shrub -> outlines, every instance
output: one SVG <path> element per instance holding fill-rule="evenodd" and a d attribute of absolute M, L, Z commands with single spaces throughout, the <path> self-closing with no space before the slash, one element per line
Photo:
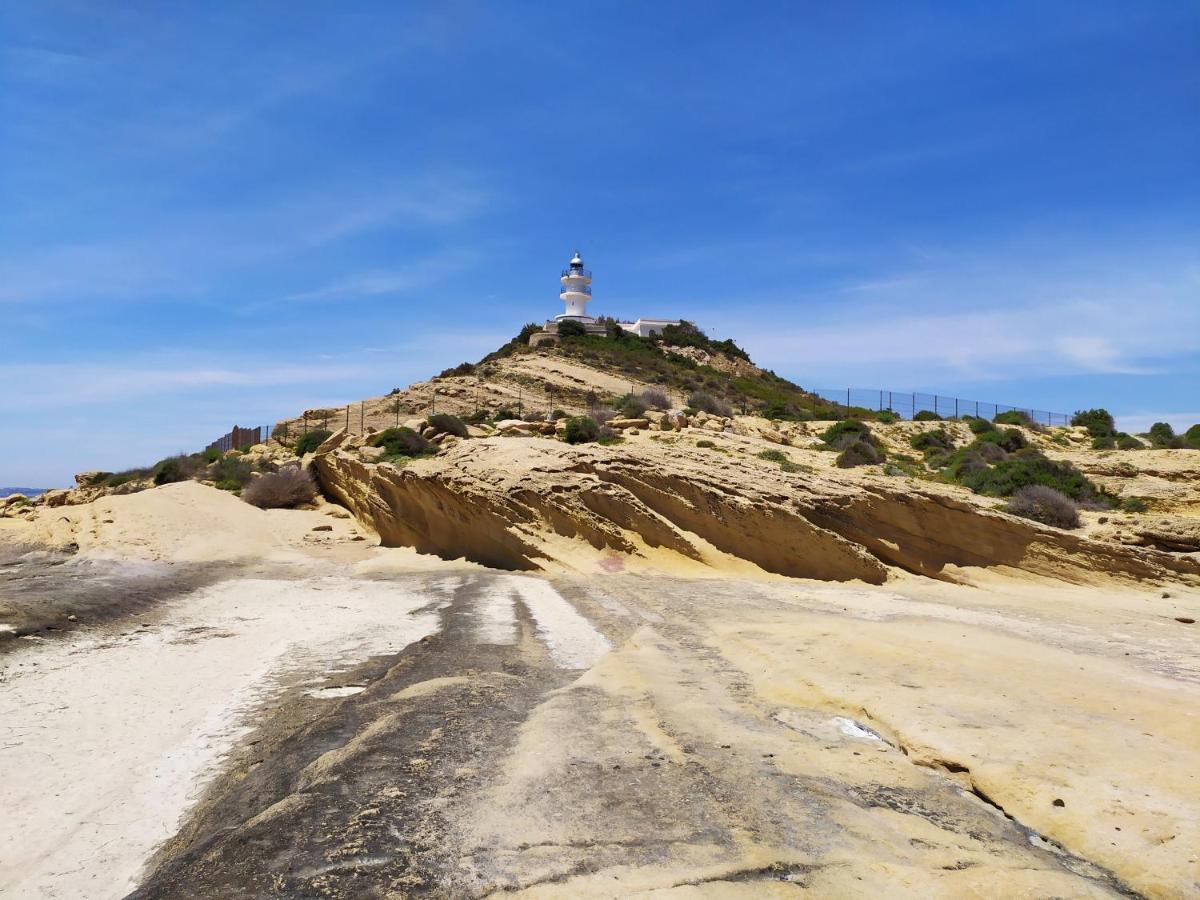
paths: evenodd
<path fill-rule="evenodd" d="M 643 391 L 640 395 L 640 401 L 648 408 L 663 410 L 669 409 L 672 405 L 670 400 L 664 392 L 651 388 Z"/>
<path fill-rule="evenodd" d="M 564 410 L 560 409 L 555 409 L 550 415 L 550 419 L 553 421 L 557 421 L 561 419 L 566 418 L 568 414 Z"/>
<path fill-rule="evenodd" d="M 985 419 L 977 417 L 973 417 L 968 422 L 969 429 L 976 435 L 980 435 L 997 430 L 993 423 Z"/>
<path fill-rule="evenodd" d="M 1186 447 L 1200 449 L 1200 424 L 1196 424 L 1187 429 L 1183 436 L 1183 442 Z"/>
<path fill-rule="evenodd" d="M 558 333 L 561 338 L 574 337 L 583 337 L 587 335 L 587 331 L 584 325 L 579 321 L 572 319 L 563 319 L 558 324 Z"/>
<path fill-rule="evenodd" d="M 1091 444 L 1092 449 L 1099 450 L 1115 449 L 1117 445 L 1115 438 L 1111 435 L 1101 435 L 1093 438 Z"/>
<path fill-rule="evenodd" d="M 251 504 L 261 508 L 292 508 L 313 501 L 317 494 L 317 487 L 309 472 L 293 464 L 275 472 L 265 474 L 250 482 L 242 491 L 241 498 Z"/>
<path fill-rule="evenodd" d="M 778 463 L 781 469 L 786 472 L 794 472 L 799 470 L 799 467 L 788 457 L 781 451 L 774 449 L 765 449 L 757 454 L 758 458 L 768 461 Z"/>
<path fill-rule="evenodd" d="M 873 441 L 869 427 L 862 421 L 855 419 L 844 419 L 829 427 L 821 436 L 825 444 L 836 449 L 843 449 L 851 443 L 861 440 Z"/>
<path fill-rule="evenodd" d="M 469 424 L 476 425 L 482 424 L 484 422 L 488 419 L 488 413 L 484 410 L 477 410 L 469 415 L 465 421 Z"/>
<path fill-rule="evenodd" d="M 707 439 L 703 439 L 698 441 L 696 446 L 701 448 L 712 449 L 716 449 L 716 444 L 712 441 Z"/>
<path fill-rule="evenodd" d="M 952 455 L 946 468 L 948 476 L 954 481 L 965 482 L 971 477 L 983 472 L 988 471 L 989 467 L 979 450 L 979 444 L 959 449 Z"/>
<path fill-rule="evenodd" d="M 376 447 L 383 447 L 385 451 L 385 457 L 417 457 L 429 453 L 431 449 L 429 442 L 417 432 L 409 427 L 403 427 L 396 428 L 389 428 L 371 437 L 369 444 Z"/>
<path fill-rule="evenodd" d="M 236 491 L 240 489 L 250 480 L 251 472 L 251 465 L 239 456 L 226 455 L 211 465 L 209 469 L 209 476 L 220 489 Z"/>
<path fill-rule="evenodd" d="M 1050 460 L 1039 454 L 1035 453 L 1005 460 L 992 467 L 964 476 L 963 483 L 977 493 L 1005 497 L 1010 496 L 1022 487 L 1038 484 L 1053 488 L 1077 501 L 1096 501 L 1104 495 L 1079 470 L 1069 463 Z"/>
<path fill-rule="evenodd" d="M 910 439 L 910 444 L 914 449 L 928 453 L 934 450 L 948 450 L 953 449 L 953 442 L 949 434 L 942 427 L 934 430 L 919 434 Z"/>
<path fill-rule="evenodd" d="M 624 418 L 640 418 L 646 411 L 646 406 L 638 399 L 630 395 L 619 402 L 618 410 Z"/>
<path fill-rule="evenodd" d="M 1144 499 L 1136 497 L 1131 497 L 1123 500 L 1120 504 L 1120 510 L 1131 513 L 1143 513 L 1147 511 L 1148 505 Z"/>
<path fill-rule="evenodd" d="M 198 455 L 179 455 L 161 460 L 152 467 L 149 473 L 156 485 L 161 485 L 189 480 L 197 473 L 203 464 L 203 459 Z"/>
<path fill-rule="evenodd" d="M 862 439 L 851 442 L 837 457 L 836 465 L 841 468 L 849 468 L 864 465 L 880 463 L 880 454 L 874 445 Z"/>
<path fill-rule="evenodd" d="M 622 443 L 624 439 L 620 434 L 610 427 L 604 425 L 600 426 L 596 442 L 602 445 L 610 445 Z"/>
<path fill-rule="evenodd" d="M 996 414 L 993 418 L 993 422 L 999 424 L 1014 425 L 1028 427 L 1035 427 L 1036 423 L 1026 412 L 1019 410 L 1009 410 Z"/>
<path fill-rule="evenodd" d="M 1138 450 L 1145 449 L 1144 444 L 1138 439 L 1126 433 L 1119 432 L 1116 437 L 1116 445 L 1118 449 L 1125 450 Z"/>
<path fill-rule="evenodd" d="M 1115 423 L 1113 417 L 1106 409 L 1098 408 L 1086 410 L 1076 411 L 1071 420 L 1071 426 L 1083 426 L 1087 428 L 1089 434 L 1094 437 L 1099 437 L 1112 434 L 1115 430 Z"/>
<path fill-rule="evenodd" d="M 976 440 L 976 444 L 990 443 L 998 445 L 1007 452 L 1013 452 L 1027 447 L 1028 443 L 1022 431 L 1015 428 L 1007 428 L 1001 431 L 995 429 L 980 434 Z"/>
<path fill-rule="evenodd" d="M 934 411 L 928 410 L 920 410 L 912 418 L 913 421 L 942 421 L 943 417 Z"/>
<path fill-rule="evenodd" d="M 467 376 L 475 373 L 475 365 L 469 362 L 463 362 L 456 366 L 442 371 L 437 377 L 441 378 L 459 376 Z"/>
<path fill-rule="evenodd" d="M 493 421 L 496 422 L 507 420 L 519 419 L 519 417 L 511 408 L 503 407 L 495 411 L 492 417 Z"/>
<path fill-rule="evenodd" d="M 329 437 L 333 433 L 325 429 L 317 429 L 303 434 L 296 442 L 294 450 L 298 456 L 302 456 L 312 452 Z"/>
<path fill-rule="evenodd" d="M 1078 509 L 1074 501 L 1060 492 L 1048 486 L 1037 484 L 1018 488 L 1006 504 L 1005 510 L 1011 514 L 1061 528 L 1068 529 L 1079 527 L 1080 523 Z"/>
<path fill-rule="evenodd" d="M 725 417 L 732 417 L 732 409 L 725 403 L 702 391 L 695 391 L 688 396 L 688 406 L 694 409 L 703 411 L 710 414 Z"/>
<path fill-rule="evenodd" d="M 1177 438 L 1171 425 L 1165 422 L 1156 422 L 1150 428 L 1148 434 L 1152 446 L 1159 448 L 1170 448 L 1182 446 L 1183 442 Z"/>
<path fill-rule="evenodd" d="M 974 446 L 977 453 L 980 458 L 987 463 L 992 464 L 1002 461 L 1008 458 L 1008 452 L 996 442 L 986 441 L 980 441 L 975 442 Z"/>
<path fill-rule="evenodd" d="M 221 451 L 215 448 L 208 448 L 200 454 L 205 461 L 210 463 L 215 462 L 221 458 Z"/>
<path fill-rule="evenodd" d="M 600 426 L 595 419 L 588 416 L 568 417 L 565 428 L 565 441 L 570 444 L 576 444 L 596 441 L 600 436 Z"/>
<path fill-rule="evenodd" d="M 445 413 L 434 413 L 427 418 L 427 424 L 439 432 L 456 436 L 465 439 L 468 435 L 467 426 L 462 420 L 453 415 Z"/>
<path fill-rule="evenodd" d="M 876 413 L 876 421 L 882 424 L 894 424 L 899 418 L 890 410 L 884 410 Z"/>

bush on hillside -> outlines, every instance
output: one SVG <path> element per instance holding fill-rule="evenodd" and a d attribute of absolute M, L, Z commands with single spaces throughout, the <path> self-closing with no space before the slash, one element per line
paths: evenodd
<path fill-rule="evenodd" d="M 632 419 L 642 417 L 646 411 L 646 406 L 640 399 L 630 394 L 616 402 L 615 407 L 620 413 L 623 418 L 628 418 Z"/>
<path fill-rule="evenodd" d="M 556 409 L 551 412 L 550 417 L 550 421 L 557 421 L 561 419 L 566 418 L 568 415 L 564 410 L 560 409 Z"/>
<path fill-rule="evenodd" d="M 469 362 L 463 362 L 456 366 L 446 369 L 439 373 L 438 378 L 442 378 L 458 376 L 468 376 L 475 373 L 475 365 Z"/>
<path fill-rule="evenodd" d="M 427 424 L 441 433 L 453 435 L 465 439 L 468 435 L 467 425 L 456 416 L 445 413 L 435 413 L 427 417 Z"/>
<path fill-rule="evenodd" d="M 910 445 L 915 449 L 927 454 L 936 450 L 941 450 L 945 451 L 953 449 L 953 440 L 944 428 L 939 428 L 916 435 L 910 439 Z"/>
<path fill-rule="evenodd" d="M 1126 433 L 1121 432 L 1116 435 L 1116 445 L 1118 449 L 1125 450 L 1140 450 L 1145 449 L 1145 445 L 1137 438 Z"/>
<path fill-rule="evenodd" d="M 511 408 L 503 407 L 495 411 L 491 418 L 495 422 L 518 419 L 520 417 Z"/>
<path fill-rule="evenodd" d="M 250 480 L 252 469 L 251 464 L 236 455 L 226 455 L 218 460 L 209 467 L 208 476 L 220 489 L 234 491 L 240 490 Z"/>
<path fill-rule="evenodd" d="M 271 437 L 282 444 L 286 443 L 290 435 L 289 425 L 286 422 L 277 424 L 272 430 Z"/>
<path fill-rule="evenodd" d="M 841 468 L 849 468 L 863 465 L 878 464 L 881 460 L 881 454 L 875 446 L 865 440 L 860 439 L 852 442 L 840 453 L 836 460 L 836 465 Z"/>
<path fill-rule="evenodd" d="M 296 465 L 291 465 L 274 472 L 265 474 L 251 481 L 242 491 L 241 498 L 252 505 L 262 508 L 293 508 L 313 501 L 317 495 L 317 487 L 309 472 Z"/>
<path fill-rule="evenodd" d="M 1028 446 L 1028 442 L 1022 431 L 1016 428 L 1007 428 L 1002 431 L 994 429 L 981 434 L 976 438 L 976 443 L 990 443 L 998 445 L 1007 452 L 1014 452 Z"/>
<path fill-rule="evenodd" d="M 992 422 L 986 419 L 977 417 L 973 417 L 968 420 L 968 427 L 974 434 L 979 435 L 989 432 L 998 430 Z"/>
<path fill-rule="evenodd" d="M 714 415 L 724 417 L 731 417 L 733 412 L 729 405 L 703 391 L 696 391 L 689 394 L 687 402 L 689 407 Z"/>
<path fill-rule="evenodd" d="M 898 421 L 898 417 L 890 410 L 883 410 L 876 413 L 875 420 L 881 424 L 893 424 Z"/>
<path fill-rule="evenodd" d="M 1019 410 L 1009 410 L 996 414 L 993 418 L 993 423 L 1000 424 L 1022 426 L 1032 428 L 1038 427 L 1034 421 L 1026 412 Z"/>
<path fill-rule="evenodd" d="M 1005 497 L 1010 496 L 1022 487 L 1038 484 L 1053 488 L 1077 501 L 1094 503 L 1102 500 L 1104 495 L 1085 475 L 1068 462 L 1053 461 L 1036 453 L 1030 455 L 1009 458 L 983 470 L 964 476 L 962 482 L 976 493 Z"/>
<path fill-rule="evenodd" d="M 332 434 L 329 430 L 323 429 L 317 429 L 308 432 L 297 439 L 294 449 L 298 456 L 303 456 L 312 452 Z"/>
<path fill-rule="evenodd" d="M 865 440 L 874 444 L 874 439 L 868 426 L 863 422 L 857 419 L 844 419 L 827 428 L 821 435 L 822 441 L 829 447 L 840 450 L 859 440 Z"/>
<path fill-rule="evenodd" d="M 1115 449 L 1117 445 L 1116 438 L 1112 435 L 1101 435 L 1093 438 L 1091 444 L 1092 449 L 1099 450 L 1106 450 Z"/>
<path fill-rule="evenodd" d="M 1177 448 L 1183 446 L 1183 441 L 1176 436 L 1171 425 L 1165 422 L 1156 422 L 1150 428 L 1148 434 L 1149 440 L 1154 448 Z"/>
<path fill-rule="evenodd" d="M 222 454 L 221 451 L 215 448 L 208 448 L 201 452 L 201 457 L 207 462 L 211 463 L 216 461 L 221 458 Z"/>
<path fill-rule="evenodd" d="M 583 337 L 587 335 L 587 331 L 584 325 L 579 321 L 572 319 L 563 319 L 558 324 L 558 333 L 561 338 L 576 337 Z"/>
<path fill-rule="evenodd" d="M 204 466 L 204 459 L 198 454 L 185 454 L 166 458 L 156 463 L 151 469 L 149 473 L 156 485 L 161 485 L 180 482 L 192 479 Z"/>
<path fill-rule="evenodd" d="M 913 416 L 912 420 L 921 422 L 926 421 L 942 421 L 943 417 L 934 411 L 928 410 L 920 410 Z"/>
<path fill-rule="evenodd" d="M 669 398 L 663 391 L 651 388 L 642 391 L 639 398 L 645 407 L 660 410 L 665 410 L 670 408 L 672 404 Z"/>
<path fill-rule="evenodd" d="M 372 446 L 385 448 L 385 457 L 417 457 L 429 453 L 431 449 L 429 442 L 413 429 L 403 426 L 398 428 L 389 428 L 373 436 L 368 443 Z"/>
<path fill-rule="evenodd" d="M 1023 487 L 1014 492 L 1005 507 L 1005 512 L 1055 527 L 1070 529 L 1079 527 L 1080 519 L 1077 504 L 1070 498 L 1048 486 L 1037 484 Z"/>
<path fill-rule="evenodd" d="M 1071 426 L 1082 426 L 1087 428 L 1089 434 L 1094 437 L 1100 437 L 1112 434 L 1115 430 L 1115 423 L 1113 417 L 1105 408 L 1092 409 L 1076 411 L 1071 419 Z"/>
<path fill-rule="evenodd" d="M 1145 513 L 1148 509 L 1148 504 L 1144 499 L 1136 497 L 1131 497 L 1122 500 L 1119 507 L 1122 511 L 1132 513 Z"/>
<path fill-rule="evenodd" d="M 777 463 L 782 471 L 789 473 L 799 471 L 800 467 L 795 463 L 783 452 L 776 449 L 766 449 L 757 454 L 758 458 L 768 461 Z"/>
<path fill-rule="evenodd" d="M 570 444 L 577 444 L 597 441 L 600 436 L 601 426 L 596 420 L 588 416 L 580 416 L 567 418 L 564 437 L 565 441 Z"/>

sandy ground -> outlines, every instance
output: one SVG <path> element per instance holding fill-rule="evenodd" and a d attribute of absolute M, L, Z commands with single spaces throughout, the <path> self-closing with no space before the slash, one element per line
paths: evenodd
<path fill-rule="evenodd" d="M 963 585 L 901 575 L 880 586 L 754 577 L 684 578 L 658 573 L 525 577 L 368 547 L 333 509 L 267 515 L 205 487 L 182 485 L 78 508 L 39 526 L 47 540 L 79 550 L 52 568 L 48 557 L 0 589 L 10 612 L 43 580 L 77 579 L 74 628 L 7 638 L 0 646 L 0 897 L 139 897 L 476 897 L 503 890 L 530 896 L 747 896 L 1060 897 L 1200 895 L 1200 638 L 1200 595 L 1191 587 L 1071 586 L 1005 571 L 959 570 Z M 140 605 L 132 616 L 111 608 L 103 563 L 195 574 L 198 567 L 226 575 Z M 188 533 L 200 522 L 221 522 L 199 549 Z M 89 585 L 104 599 L 104 615 L 88 618 Z"/>

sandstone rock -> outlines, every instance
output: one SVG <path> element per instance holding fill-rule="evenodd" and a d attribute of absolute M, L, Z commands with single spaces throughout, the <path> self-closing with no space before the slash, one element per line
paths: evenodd
<path fill-rule="evenodd" d="M 97 470 L 78 472 L 74 477 L 77 486 L 92 486 L 98 480 L 107 473 Z"/>
<path fill-rule="evenodd" d="M 373 462 L 378 460 L 386 454 L 386 448 L 382 447 L 368 447 L 362 447 L 359 451 L 360 456 L 365 460 Z"/>
<path fill-rule="evenodd" d="M 423 438 L 430 441 L 438 435 L 437 429 L 431 426 L 426 426 L 420 432 Z"/>
<path fill-rule="evenodd" d="M 314 532 L 331 532 L 333 529 L 332 525 L 325 524 L 314 526 L 311 530 Z"/>
<path fill-rule="evenodd" d="M 612 418 L 607 424 L 612 428 L 618 430 L 644 428 L 648 427 L 650 423 L 647 418 Z"/>
<path fill-rule="evenodd" d="M 47 491 L 41 495 L 42 502 L 45 506 L 53 508 L 67 505 L 69 498 L 68 491 L 59 489 L 53 489 Z"/>

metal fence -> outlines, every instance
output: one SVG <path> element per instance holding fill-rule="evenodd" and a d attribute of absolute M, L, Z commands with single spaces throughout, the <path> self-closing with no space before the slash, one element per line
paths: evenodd
<path fill-rule="evenodd" d="M 266 425 L 249 428 L 240 427 L 235 425 L 232 430 L 207 446 L 205 450 L 216 450 L 222 452 L 233 450 L 241 450 L 260 443 L 265 443 L 270 437 L 272 430 L 272 426 Z"/>
<path fill-rule="evenodd" d="M 1071 415 L 988 401 L 983 401 L 916 392 L 900 392 L 882 389 L 850 388 L 816 388 L 811 391 L 839 407 L 862 408 L 879 411 L 888 410 L 901 418 L 911 419 L 920 411 L 929 411 L 945 418 L 973 416 L 991 419 L 1003 412 L 1014 411 L 1026 414 L 1036 423 L 1051 426 L 1065 426 L 1070 424 Z"/>

